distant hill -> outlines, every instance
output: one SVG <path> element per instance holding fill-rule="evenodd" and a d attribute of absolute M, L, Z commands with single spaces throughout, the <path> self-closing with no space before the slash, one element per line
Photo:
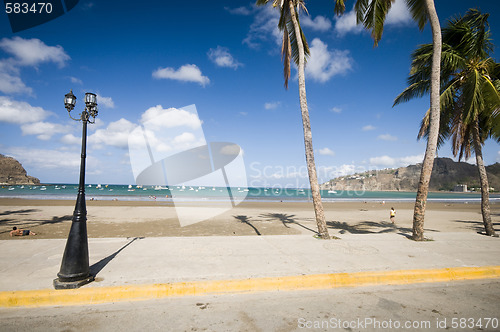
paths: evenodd
<path fill-rule="evenodd" d="M 335 178 L 321 185 L 321 188 L 327 190 L 357 190 L 380 191 L 415 191 L 417 190 L 421 169 L 421 164 L 394 169 L 376 170 Z M 466 184 L 469 189 L 474 188 L 479 188 L 479 177 L 477 167 L 468 163 L 462 162 L 456 162 L 449 158 L 435 158 L 434 165 L 429 187 L 430 191 L 451 191 L 458 184 Z M 496 163 L 486 167 L 488 175 L 489 185 L 496 190 L 500 190 L 500 164 Z"/>
<path fill-rule="evenodd" d="M 0 154 L 0 184 L 3 185 L 31 184 L 40 184 L 40 179 L 27 175 L 26 171 L 23 167 L 16 159 Z"/>

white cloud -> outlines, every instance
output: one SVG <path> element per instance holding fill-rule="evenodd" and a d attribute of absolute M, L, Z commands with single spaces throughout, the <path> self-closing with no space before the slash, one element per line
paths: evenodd
<path fill-rule="evenodd" d="M 413 164 L 421 163 L 423 160 L 423 155 L 418 155 L 408 156 L 396 158 L 385 155 L 384 156 L 374 157 L 369 159 L 369 163 L 375 167 L 391 168 L 404 167 Z"/>
<path fill-rule="evenodd" d="M 372 125 L 366 125 L 363 127 L 362 128 L 363 131 L 369 131 L 374 130 L 377 128 Z"/>
<path fill-rule="evenodd" d="M 100 148 L 105 145 L 112 146 L 120 148 L 128 148 L 128 137 L 130 132 L 138 126 L 126 119 L 122 118 L 119 120 L 111 123 L 105 128 L 96 130 L 94 134 L 90 135 L 88 139 L 90 144 L 95 144 L 96 148 Z"/>
<path fill-rule="evenodd" d="M 315 38 L 311 43 L 310 50 L 310 57 L 307 62 L 305 70 L 306 75 L 312 79 L 319 82 L 324 83 L 334 76 L 340 74 L 344 74 L 352 68 L 352 59 L 349 55 L 349 51 L 334 50 L 329 52 L 327 44 L 323 43 L 319 38 Z"/>
<path fill-rule="evenodd" d="M 413 164 L 422 163 L 423 161 L 424 155 L 421 154 L 421 155 L 408 156 L 399 158 L 399 161 L 404 164 L 404 166 Z"/>
<path fill-rule="evenodd" d="M 25 93 L 31 95 L 32 93 L 32 89 L 26 86 L 19 76 L 19 72 L 18 72 L 15 67 L 8 66 L 3 60 L 0 64 L 0 91 L 7 94 L 18 93 Z"/>
<path fill-rule="evenodd" d="M 253 12 L 252 8 L 243 7 L 232 8 L 226 7 L 223 8 L 231 14 L 235 15 L 239 15 L 246 16 L 251 15 Z"/>
<path fill-rule="evenodd" d="M 114 108 L 115 106 L 114 102 L 111 97 L 105 97 L 98 94 L 97 95 L 97 102 L 99 106 L 103 106 L 107 108 Z"/>
<path fill-rule="evenodd" d="M 42 122 L 37 122 L 25 124 L 21 124 L 22 135 L 37 135 L 37 138 L 41 140 L 49 140 L 54 134 L 59 133 L 67 133 L 70 127 L 59 124 L 40 121 Z"/>
<path fill-rule="evenodd" d="M 173 143 L 177 145 L 180 144 L 182 144 L 191 143 L 196 140 L 196 138 L 194 134 L 189 132 L 185 132 L 181 134 L 175 137 L 174 136 Z"/>
<path fill-rule="evenodd" d="M 388 134 L 381 134 L 383 135 L 379 135 L 377 138 L 381 140 L 388 141 L 396 141 L 398 138 L 392 135 Z"/>
<path fill-rule="evenodd" d="M 219 152 L 220 154 L 225 155 L 236 156 L 240 153 L 240 149 L 242 153 L 243 152 L 238 145 L 234 144 L 230 144 L 232 145 L 224 145 Z"/>
<path fill-rule="evenodd" d="M 37 122 L 41 121 L 48 117 L 52 112 L 47 111 L 40 107 L 34 107 L 27 103 L 23 102 L 16 101 L 4 96 L 0 96 L 0 122 L 4 122 L 16 124 L 23 124 Z"/>
<path fill-rule="evenodd" d="M 395 166 L 396 162 L 396 159 L 388 156 L 386 155 L 383 156 L 370 158 L 369 160 L 370 164 L 378 166 L 382 166 L 389 167 Z"/>
<path fill-rule="evenodd" d="M 303 17 L 302 17 L 300 21 L 301 26 L 308 27 L 316 31 L 320 31 L 323 32 L 328 31 L 331 27 L 332 26 L 331 21 L 323 16 L 318 16 L 313 20 L 307 15 Z"/>
<path fill-rule="evenodd" d="M 327 147 L 324 148 L 320 149 L 319 150 L 319 154 L 322 155 L 327 155 L 334 156 L 335 154 L 336 153 Z"/>
<path fill-rule="evenodd" d="M 160 105 L 150 108 L 143 113 L 139 122 L 144 123 L 150 121 L 148 125 L 153 127 L 160 128 L 169 128 L 185 126 L 192 129 L 196 129 L 200 128 L 202 123 L 197 114 L 186 111 L 182 109 L 178 109 L 174 108 L 165 109 Z"/>
<path fill-rule="evenodd" d="M 78 166 L 80 165 L 80 152 L 61 151 L 57 150 L 39 149 L 34 149 L 23 147 L 13 147 L 8 149 L 8 154 L 13 157 L 22 162 L 22 163 L 25 168 L 36 169 L 65 169 L 78 170 Z"/>
<path fill-rule="evenodd" d="M 186 64 L 177 69 L 169 67 L 163 68 L 159 68 L 152 73 L 152 77 L 158 79 L 169 79 L 187 82 L 193 82 L 198 83 L 203 86 L 207 85 L 210 81 L 208 77 L 202 75 L 201 71 L 196 65 L 192 64 Z"/>
<path fill-rule="evenodd" d="M 404 0 L 396 0 L 393 4 L 386 18 L 386 24 L 388 25 L 392 24 L 397 25 L 404 25 L 411 24 L 412 18 Z"/>
<path fill-rule="evenodd" d="M 207 53 L 210 60 L 220 67 L 226 67 L 236 69 L 241 66 L 243 65 L 240 63 L 230 54 L 228 49 L 224 47 L 219 46 L 218 45 L 216 49 L 210 49 L 208 53 Z"/>
<path fill-rule="evenodd" d="M 81 144 L 81 138 L 79 137 L 77 137 L 72 134 L 67 134 L 62 137 L 61 137 L 60 141 L 64 144 L 70 145 L 74 145 Z"/>
<path fill-rule="evenodd" d="M 363 31 L 363 29 L 362 25 L 357 25 L 356 22 L 356 15 L 354 10 L 351 10 L 336 19 L 334 30 L 339 36 L 343 36 L 348 33 L 359 33 Z"/>
<path fill-rule="evenodd" d="M 272 110 L 278 108 L 280 106 L 281 102 L 267 102 L 264 104 L 264 108 L 267 110 Z"/>
<path fill-rule="evenodd" d="M 36 66 L 37 65 L 44 62 L 52 62 L 56 63 L 62 68 L 70 58 L 61 46 L 49 46 L 40 40 L 35 38 L 31 39 L 26 39 L 16 36 L 11 39 L 3 38 L 0 42 L 0 47 L 6 52 L 13 55 L 17 62 L 22 65 Z"/>
<path fill-rule="evenodd" d="M 7 94 L 18 93 L 32 94 L 32 89 L 26 86 L 20 76 L 20 67 L 25 66 L 31 66 L 35 67 L 40 64 L 46 62 L 51 62 L 56 63 L 62 68 L 70 58 L 61 46 L 48 46 L 38 39 L 24 39 L 16 36 L 11 39 L 3 38 L 0 42 L 0 48 L 7 53 L 12 55 L 12 57 L 0 60 L 0 91 Z"/>
<path fill-rule="evenodd" d="M 71 77 L 71 75 L 69 78 L 72 83 L 82 85 L 83 83 L 83 81 L 75 77 Z"/>
<path fill-rule="evenodd" d="M 342 109 L 338 107 L 332 107 L 331 110 L 331 112 L 338 113 L 338 114 L 342 112 Z"/>
<path fill-rule="evenodd" d="M 279 11 L 271 6 L 266 6 L 262 7 L 257 7 L 254 12 L 254 20 L 250 26 L 250 29 L 246 37 L 242 42 L 252 48 L 258 48 L 262 42 L 265 42 L 272 39 L 276 45 L 281 46 L 282 40 L 282 33 L 278 30 Z"/>

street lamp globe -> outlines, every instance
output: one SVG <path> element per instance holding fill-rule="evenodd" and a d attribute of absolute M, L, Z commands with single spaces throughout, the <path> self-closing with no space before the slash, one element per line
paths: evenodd
<path fill-rule="evenodd" d="M 72 93 L 72 91 L 71 89 L 69 93 L 65 95 L 64 101 L 65 107 L 68 111 L 68 112 L 72 110 L 75 106 L 77 97 Z"/>
<path fill-rule="evenodd" d="M 86 93 L 85 96 L 85 103 L 90 112 L 95 106 L 97 106 L 96 95 L 97 94 L 91 93 Z"/>

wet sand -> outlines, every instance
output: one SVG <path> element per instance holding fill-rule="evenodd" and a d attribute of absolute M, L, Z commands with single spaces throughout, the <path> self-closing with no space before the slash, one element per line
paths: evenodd
<path fill-rule="evenodd" d="M 149 201 L 87 201 L 87 222 L 88 236 L 92 238 L 107 237 L 153 237 L 184 236 L 206 236 L 223 235 L 230 236 L 253 235 L 278 235 L 309 234 L 314 235 L 317 230 L 312 203 L 302 202 L 258 202 L 246 201 L 221 215 L 184 227 L 180 227 L 173 203 Z M 68 200 L 36 200 L 0 198 L 0 239 L 36 239 L 67 238 L 71 222 L 75 202 Z M 398 202 L 382 204 L 381 202 L 361 202 L 344 202 L 324 203 L 325 214 L 330 234 L 340 236 L 345 233 L 366 234 L 396 232 L 406 234 L 411 234 L 413 210 L 413 202 Z M 459 203 L 442 203 L 428 202 L 427 207 L 425 225 L 426 236 L 432 238 L 433 232 L 479 232 L 484 230 L 479 202 Z M 491 202 L 491 213 L 495 229 L 500 233 L 500 202 Z M 10 238 L 9 233 L 13 226 L 34 231 L 36 236 Z M 389 219 L 389 211 L 392 206 L 396 209 L 396 224 L 392 225 Z M 204 203 L 183 203 L 194 209 Z"/>

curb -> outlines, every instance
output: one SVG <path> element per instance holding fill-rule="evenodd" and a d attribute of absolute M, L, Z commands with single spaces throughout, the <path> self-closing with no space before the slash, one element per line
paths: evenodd
<path fill-rule="evenodd" d="M 135 301 L 184 296 L 245 293 L 268 291 L 283 291 L 329 289 L 333 288 L 381 285 L 394 285 L 482 279 L 500 278 L 500 266 L 485 266 L 483 267 L 459 267 L 436 269 L 426 269 L 383 271 L 371 271 L 351 273 L 341 273 L 244 279 L 201 281 L 106 287 L 91 287 L 67 290 L 55 290 L 49 289 L 21 291 L 10 291 L 0 292 L 0 307 L 33 307 L 71 305 L 84 305 L 125 301 Z"/>

